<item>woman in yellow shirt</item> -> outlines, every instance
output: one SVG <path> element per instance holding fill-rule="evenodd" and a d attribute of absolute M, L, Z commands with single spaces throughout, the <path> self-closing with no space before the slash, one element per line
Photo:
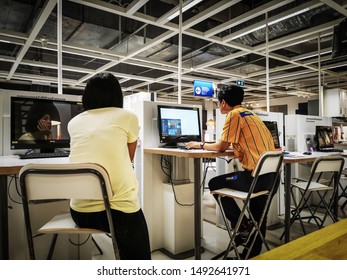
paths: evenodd
<path fill-rule="evenodd" d="M 145 218 L 138 202 L 138 184 L 135 173 L 132 167 L 132 163 L 137 145 L 139 125 L 137 116 L 128 110 L 123 109 L 123 94 L 118 80 L 111 73 L 100 73 L 91 78 L 86 85 L 83 95 L 82 100 L 85 111 L 71 120 L 68 125 L 68 129 L 71 139 L 69 160 L 74 163 L 87 162 L 99 163 L 107 170 L 111 180 L 113 195 L 110 199 L 111 208 L 117 241 L 119 247 L 121 259 L 151 259 L 148 231 Z M 108 224 L 104 206 L 102 201 L 79 200 L 73 199 L 70 204 L 71 213 L 76 224 L 82 227 L 90 227 L 108 231 Z"/>

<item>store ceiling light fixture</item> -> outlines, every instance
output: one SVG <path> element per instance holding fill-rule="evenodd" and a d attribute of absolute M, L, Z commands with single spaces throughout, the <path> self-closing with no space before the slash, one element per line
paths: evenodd
<path fill-rule="evenodd" d="M 301 10 L 290 14 L 274 20 L 271 21 L 267 24 L 270 26 L 274 24 L 287 19 L 298 15 L 305 12 L 309 11 L 309 8 L 306 8 Z M 228 38 L 228 41 L 236 39 L 256 31 L 262 29 L 266 27 L 266 24 L 262 24 L 262 25 L 257 26 L 240 34 L 238 34 L 232 37 L 233 38 Z"/>

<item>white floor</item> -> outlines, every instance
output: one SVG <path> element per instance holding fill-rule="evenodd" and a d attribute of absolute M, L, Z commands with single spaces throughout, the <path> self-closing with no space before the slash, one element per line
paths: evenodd
<path fill-rule="evenodd" d="M 204 251 L 201 256 L 202 260 L 209 260 L 226 249 L 229 241 L 229 237 L 226 230 L 216 226 L 216 219 L 215 212 L 216 214 L 214 198 L 204 194 L 203 201 L 203 219 L 204 217 L 202 233 L 202 244 Z M 266 238 L 271 249 L 284 244 L 284 240 L 280 238 L 284 230 L 283 224 L 281 222 L 282 217 L 280 217 L 280 222 L 277 227 L 276 225 L 267 229 Z M 95 236 L 95 239 L 103 251 L 103 255 L 99 255 L 94 245 L 93 248 L 93 259 L 114 259 L 112 251 L 110 251 L 111 245 L 110 239 L 98 236 Z M 295 222 L 291 228 L 291 241 L 304 235 L 298 222 Z M 152 252 L 152 260 L 171 260 L 171 258 L 159 250 Z M 307 232 L 311 232 L 317 229 L 316 225 L 306 224 L 305 229 L 306 227 Z M 347 205 L 346 210 L 340 210 L 339 213 L 340 218 L 347 218 Z M 266 250 L 265 246 L 263 246 L 263 252 L 267 251 Z M 194 256 L 187 258 L 188 259 L 194 259 Z M 344 201 L 343 199 L 340 204 Z M 329 225 L 330 221 L 327 222 Z"/>
<path fill-rule="evenodd" d="M 226 231 L 208 222 L 203 222 L 203 232 L 202 245 L 205 251 L 201 255 L 201 260 L 208 260 L 221 252 L 226 249 L 229 241 L 229 237 Z M 156 251 L 152 253 L 152 259 L 154 260 L 171 259 L 160 251 Z M 193 257 L 187 259 L 194 259 L 194 255 Z"/>
<path fill-rule="evenodd" d="M 226 231 L 208 222 L 203 222 L 203 233 L 202 244 L 204 251 L 201 256 L 203 260 L 208 260 L 210 259 L 224 250 L 228 244 L 229 239 L 228 235 Z M 110 238 L 101 235 L 99 236 L 94 236 L 94 238 L 103 251 L 103 255 L 100 255 L 95 247 L 93 249 L 93 259 L 100 260 L 114 259 L 113 255 L 111 242 Z M 152 260 L 170 260 L 171 258 L 163 253 L 159 250 L 152 252 Z M 187 259 L 194 259 L 194 256 L 193 256 Z"/>

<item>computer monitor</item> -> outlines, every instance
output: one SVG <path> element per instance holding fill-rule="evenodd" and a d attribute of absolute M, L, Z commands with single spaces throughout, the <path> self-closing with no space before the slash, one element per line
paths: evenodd
<path fill-rule="evenodd" d="M 176 105 L 158 105 L 158 123 L 159 137 L 160 143 L 164 143 L 166 147 L 175 147 L 179 143 L 193 141 L 201 141 L 200 112 L 198 107 L 187 107 Z"/>
<path fill-rule="evenodd" d="M 279 135 L 277 123 L 276 121 L 263 121 L 266 126 L 270 132 L 273 138 L 274 144 L 276 149 L 277 149 L 281 148 L 279 139 Z"/>
<path fill-rule="evenodd" d="M 323 151 L 330 150 L 334 148 L 333 135 L 332 127 L 330 126 L 316 126 L 316 130 L 315 132 L 317 144 L 317 150 L 319 151 Z"/>
<path fill-rule="evenodd" d="M 10 118 L 10 146 L 11 150 L 28 149 L 26 150 L 38 149 L 42 152 L 53 152 L 58 148 L 70 148 L 70 138 L 67 129 L 68 122 L 74 117 L 83 111 L 82 103 L 77 101 L 70 101 L 63 98 L 50 99 L 45 97 L 33 97 L 11 96 L 10 105 L 11 105 Z M 48 118 L 51 120 L 51 127 L 41 121 Z"/>

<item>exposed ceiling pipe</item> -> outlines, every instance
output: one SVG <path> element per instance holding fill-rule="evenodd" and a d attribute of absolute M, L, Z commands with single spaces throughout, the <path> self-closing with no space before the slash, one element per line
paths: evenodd
<path fill-rule="evenodd" d="M 181 104 L 182 102 L 181 84 L 182 74 L 182 16 L 183 18 L 182 12 L 183 0 L 180 0 L 179 5 L 179 34 L 178 32 L 179 39 L 178 58 L 178 104 Z"/>
<path fill-rule="evenodd" d="M 320 41 L 320 32 L 318 35 L 317 45 L 318 43 L 318 80 L 319 98 L 319 116 L 324 116 L 324 103 L 323 88 L 321 78 L 321 59 L 320 48 L 321 50 Z"/>
<path fill-rule="evenodd" d="M 265 15 L 266 19 L 266 104 L 267 112 L 271 111 L 270 110 L 270 88 L 269 69 L 269 33 L 268 18 L 268 14 L 266 11 Z"/>
<path fill-rule="evenodd" d="M 58 94 L 62 94 L 63 93 L 62 82 L 62 0 L 58 0 L 57 3 L 57 8 L 58 12 L 57 19 L 57 50 L 58 70 L 57 68 L 58 73 L 57 78 L 58 76 Z"/>

